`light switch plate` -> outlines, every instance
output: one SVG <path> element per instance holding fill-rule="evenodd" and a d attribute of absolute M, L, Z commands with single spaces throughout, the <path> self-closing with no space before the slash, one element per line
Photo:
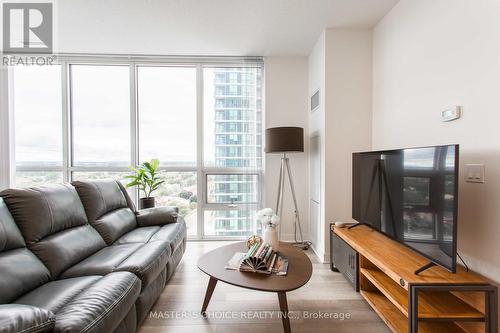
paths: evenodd
<path fill-rule="evenodd" d="M 466 172 L 465 176 L 466 178 L 466 182 L 473 183 L 485 183 L 485 168 L 484 164 L 466 164 Z"/>

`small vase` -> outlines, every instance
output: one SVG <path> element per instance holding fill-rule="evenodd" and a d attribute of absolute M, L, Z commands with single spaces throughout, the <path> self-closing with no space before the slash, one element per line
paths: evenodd
<path fill-rule="evenodd" d="M 276 228 L 268 226 L 265 230 L 264 232 L 263 239 L 264 243 L 268 244 L 272 247 L 274 251 L 278 251 L 279 249 L 279 244 L 278 233 L 276 229 Z"/>

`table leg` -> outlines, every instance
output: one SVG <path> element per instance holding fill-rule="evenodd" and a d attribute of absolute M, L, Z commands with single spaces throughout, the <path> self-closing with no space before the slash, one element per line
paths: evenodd
<path fill-rule="evenodd" d="M 205 315 L 206 311 L 207 308 L 215 288 L 218 281 L 218 280 L 212 277 L 211 276 L 207 287 L 207 288 L 204 300 L 201 311 L 202 316 L 203 315 Z"/>
<path fill-rule="evenodd" d="M 286 333 L 290 333 L 291 332 L 288 307 L 287 301 L 286 294 L 285 292 L 278 292 L 278 296 L 281 313 L 284 332 Z"/>

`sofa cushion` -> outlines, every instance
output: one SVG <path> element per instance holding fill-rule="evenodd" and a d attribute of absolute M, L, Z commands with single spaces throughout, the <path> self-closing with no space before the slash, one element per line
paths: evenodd
<path fill-rule="evenodd" d="M 21 248 L 0 253 L 0 303 L 10 303 L 18 297 L 47 282 L 50 280 L 50 275 L 48 270 L 32 252 L 25 248 Z"/>
<path fill-rule="evenodd" d="M 147 287 L 160 273 L 165 266 L 171 254 L 170 244 L 163 242 L 155 242 L 151 243 L 138 243 L 120 244 L 107 247 L 94 254 L 86 259 L 70 268 L 61 274 L 61 278 L 68 278 L 89 275 L 103 275 L 112 272 L 121 271 L 125 271 L 133 273 L 141 279 L 143 289 Z"/>
<path fill-rule="evenodd" d="M 135 213 L 137 210 L 134 202 L 133 201 L 124 185 L 119 181 L 116 181 L 116 182 L 120 188 L 126 200 L 128 208 L 129 208 Z"/>
<path fill-rule="evenodd" d="M 62 184 L 50 187 L 39 187 L 27 189 L 9 189 L 0 193 L 8 207 L 29 248 L 48 268 L 53 279 L 57 278 L 59 273 L 101 249 L 105 246 L 105 242 L 95 229 L 88 224 L 84 209 L 75 189 L 70 184 Z"/>
<path fill-rule="evenodd" d="M 165 225 L 160 228 L 160 230 L 151 237 L 150 241 L 160 241 L 158 240 L 166 241 L 170 243 L 172 252 L 179 247 L 182 242 L 187 236 L 187 228 L 185 223 L 183 219 L 179 216 L 178 222 Z"/>
<path fill-rule="evenodd" d="M 80 293 L 102 278 L 102 276 L 87 276 L 85 277 L 81 277 L 52 281 L 47 283 L 33 290 L 14 301 L 17 304 L 25 304 L 34 306 L 45 309 L 57 314 L 61 309 Z"/>
<path fill-rule="evenodd" d="M 49 271 L 33 253 L 26 248 L 22 236 L 2 198 L 0 198 L 0 303 L 9 303 L 21 295 L 49 281 L 50 277 Z"/>
<path fill-rule="evenodd" d="M 39 333 L 52 332 L 54 327 L 55 319 L 55 315 L 47 310 L 27 305 L 15 304 L 4 304 L 0 306 L 0 331 L 3 333 L 16 333 L 20 332 L 31 333 Z"/>
<path fill-rule="evenodd" d="M 97 180 L 93 181 L 76 181 L 72 183 L 75 187 L 82 202 L 90 224 L 97 230 L 104 239 L 109 246 L 125 233 L 134 229 L 137 225 L 134 211 L 130 209 L 126 198 L 117 182 L 112 180 Z"/>
<path fill-rule="evenodd" d="M 3 199 L 0 197 L 0 252 L 18 248 L 25 247 L 25 242 L 6 205 Z"/>
<path fill-rule="evenodd" d="M 117 272 L 106 275 L 92 284 L 66 304 L 56 315 L 55 332 L 63 332 L 102 333 L 113 332 L 119 325 L 133 306 L 139 295 L 141 288 L 139 279 L 133 274 L 126 272 Z"/>
<path fill-rule="evenodd" d="M 71 228 L 47 237 L 37 243 L 31 245 L 30 248 L 42 261 L 49 269 L 53 278 L 57 278 L 62 271 L 83 260 L 104 247 L 105 243 L 96 230 L 87 224 L 79 227 Z"/>
<path fill-rule="evenodd" d="M 125 234 L 116 241 L 115 244 L 121 244 L 139 242 L 145 243 L 159 241 L 169 242 L 172 252 L 175 251 L 187 236 L 187 230 L 185 222 L 183 218 L 179 216 L 177 222 L 164 225 L 160 227 L 159 226 L 141 227 L 135 229 Z"/>
<path fill-rule="evenodd" d="M 83 206 L 74 188 L 68 184 L 61 184 L 50 187 L 38 187 L 27 189 L 8 189 L 1 192 L 0 196 L 3 197 L 15 221 L 28 245 L 37 242 L 47 236 L 69 228 L 87 224 L 87 220 Z"/>
<path fill-rule="evenodd" d="M 147 243 L 152 238 L 154 234 L 160 230 L 160 226 L 154 226 L 150 227 L 141 227 L 137 228 L 125 234 L 117 240 L 114 244 L 138 243 Z"/>
<path fill-rule="evenodd" d="M 110 245 L 121 236 L 127 232 L 134 229 L 136 226 L 136 221 L 135 214 L 128 208 L 119 208 L 103 215 L 96 220 L 92 222 L 93 227 L 98 231 L 108 245 Z"/>
<path fill-rule="evenodd" d="M 49 282 L 16 300 L 16 303 L 38 307 L 56 314 L 55 332 L 112 332 L 120 323 L 129 311 L 134 308 L 134 304 L 138 298 L 140 290 L 140 280 L 134 275 L 127 272 L 118 272 L 100 276 L 80 277 Z"/>
<path fill-rule="evenodd" d="M 85 209 L 88 219 L 91 221 L 97 220 L 101 216 L 111 211 L 121 208 L 127 208 L 127 204 L 126 199 L 117 183 L 113 180 L 94 180 L 90 181 L 75 181 L 71 183 L 76 189 Z"/>

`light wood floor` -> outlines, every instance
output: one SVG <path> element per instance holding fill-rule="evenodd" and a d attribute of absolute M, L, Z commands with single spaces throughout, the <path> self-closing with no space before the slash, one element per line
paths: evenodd
<path fill-rule="evenodd" d="M 208 277 L 197 268 L 196 264 L 199 257 L 207 251 L 229 243 L 225 242 L 188 242 L 187 250 L 177 270 L 171 279 L 148 317 L 141 326 L 140 333 L 148 333 L 173 332 L 177 333 L 234 332 L 250 333 L 261 332 L 283 332 L 282 324 L 278 314 L 279 306 L 276 294 L 243 289 L 219 282 L 215 290 L 208 308 L 209 318 L 205 319 L 198 315 L 201 307 L 208 281 Z M 291 326 L 293 332 L 317 333 L 322 332 L 347 333 L 389 333 L 390 331 L 358 293 L 355 292 L 341 275 L 330 270 L 328 264 L 321 264 L 310 249 L 308 254 L 313 264 L 313 274 L 311 279 L 303 288 L 287 293 L 289 309 L 292 313 Z M 304 317 L 305 310 L 311 315 L 326 314 L 334 318 L 343 315 L 350 315 L 350 319 L 313 319 Z"/>

